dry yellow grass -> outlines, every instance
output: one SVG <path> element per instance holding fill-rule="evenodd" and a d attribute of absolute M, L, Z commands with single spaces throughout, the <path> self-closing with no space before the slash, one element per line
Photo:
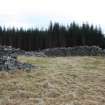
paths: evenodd
<path fill-rule="evenodd" d="M 21 62 L 26 62 L 34 64 L 38 66 L 36 69 L 29 72 L 21 71 L 17 70 L 16 72 L 9 72 L 11 73 L 5 72 L 0 72 L 0 105 L 105 105 L 105 58 L 101 57 L 78 57 L 80 56 L 74 57 L 60 57 L 50 58 L 44 57 L 46 58 L 40 57 L 28 57 L 22 56 L 18 58 Z"/>

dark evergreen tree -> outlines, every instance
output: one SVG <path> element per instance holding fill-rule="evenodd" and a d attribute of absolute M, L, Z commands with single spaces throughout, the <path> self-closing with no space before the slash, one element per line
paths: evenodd
<path fill-rule="evenodd" d="M 36 28 L 37 29 L 29 29 L 25 30 L 22 28 L 18 29 L 12 28 L 7 28 L 7 30 L 4 26 L 4 28 L 0 27 L 0 45 L 9 45 L 14 47 L 23 49 L 24 50 L 38 50 L 47 48 L 62 47 L 82 46 L 86 45 L 90 46 L 94 45 L 98 46 L 102 48 L 105 48 L 105 37 L 103 33 L 102 32 L 101 28 L 95 27 L 93 25 L 85 24 L 83 22 L 82 26 L 80 26 L 74 22 L 67 26 L 68 27 L 58 24 L 60 23 L 54 23 L 53 25 L 51 21 L 48 29 L 43 30 L 43 29 L 40 30 Z"/>

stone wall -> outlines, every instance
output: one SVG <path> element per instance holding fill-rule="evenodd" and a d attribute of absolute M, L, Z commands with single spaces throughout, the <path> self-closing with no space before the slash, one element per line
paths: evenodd
<path fill-rule="evenodd" d="M 32 56 L 42 57 L 51 56 L 105 56 L 105 49 L 101 49 L 100 47 L 94 46 L 83 46 L 71 47 L 65 48 L 67 47 L 57 48 L 51 48 L 47 49 L 37 52 L 33 51 L 29 52 L 21 51 L 23 50 L 13 48 L 10 46 L 0 46 L 0 70 L 16 70 L 18 69 L 29 70 L 34 67 L 33 65 L 25 63 L 22 63 L 17 60 L 17 56 L 19 55 Z"/>
<path fill-rule="evenodd" d="M 25 69 L 31 69 L 33 66 L 30 64 L 22 63 L 18 61 L 17 60 L 17 56 L 20 54 L 24 54 L 24 51 L 23 51 L 19 49 L 12 48 L 11 46 L 0 46 L 0 70 L 10 70 Z"/>
<path fill-rule="evenodd" d="M 94 46 L 79 46 L 75 47 L 71 47 L 65 48 L 66 47 L 59 48 L 55 48 L 47 49 L 43 50 L 44 54 L 48 56 L 104 56 L 105 54 L 105 50 L 101 49 L 100 47 Z"/>

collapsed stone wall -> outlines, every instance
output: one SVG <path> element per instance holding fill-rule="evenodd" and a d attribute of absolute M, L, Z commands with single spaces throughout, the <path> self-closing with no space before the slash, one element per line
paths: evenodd
<path fill-rule="evenodd" d="M 20 54 L 24 54 L 24 51 L 23 51 L 19 49 L 12 48 L 11 46 L 0 46 L 0 70 L 9 70 L 24 69 L 31 69 L 33 66 L 30 64 L 24 63 L 20 63 L 22 62 L 17 61 L 17 56 Z"/>
<path fill-rule="evenodd" d="M 51 56 L 105 56 L 105 49 L 103 49 L 97 46 L 83 46 L 71 47 L 65 48 L 67 47 L 57 48 L 53 48 L 45 49 L 41 51 L 35 52 L 37 51 L 34 51 L 26 52 L 19 49 L 12 48 L 11 46 L 0 46 L 0 70 L 13 70 L 22 69 L 27 70 L 27 69 L 29 70 L 34 67 L 33 65 L 25 63 L 22 63 L 17 60 L 17 56 L 19 55 L 32 56 L 42 57 Z"/>
<path fill-rule="evenodd" d="M 105 50 L 104 50 L 101 48 L 97 46 L 78 46 L 76 47 L 71 47 L 65 48 L 67 47 L 57 48 L 52 48 L 43 50 L 44 54 L 48 56 L 104 56 L 105 54 Z"/>

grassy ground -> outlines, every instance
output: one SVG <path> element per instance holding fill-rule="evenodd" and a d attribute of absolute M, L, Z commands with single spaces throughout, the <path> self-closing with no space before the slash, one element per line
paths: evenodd
<path fill-rule="evenodd" d="M 37 65 L 36 69 L 33 70 L 29 72 L 30 71 L 23 71 L 9 72 L 11 73 L 5 72 L 0 72 L 0 105 L 105 105 L 105 58 L 103 57 L 57 57 L 53 58 L 49 57 L 50 58 L 44 57 L 46 58 L 40 57 L 28 57 L 22 56 L 18 58 L 21 62 L 26 62 L 31 63 Z"/>

